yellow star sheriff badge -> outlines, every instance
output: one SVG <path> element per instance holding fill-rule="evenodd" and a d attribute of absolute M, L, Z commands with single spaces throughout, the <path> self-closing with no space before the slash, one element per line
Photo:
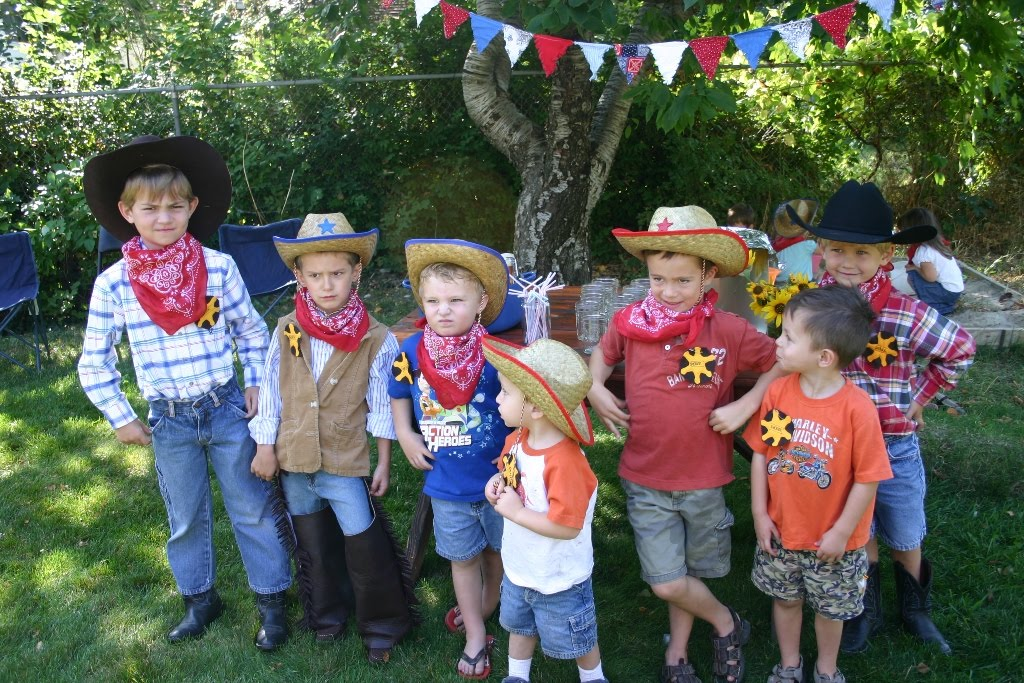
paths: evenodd
<path fill-rule="evenodd" d="M 506 485 L 518 490 L 520 483 L 520 474 L 515 455 L 510 452 L 501 455 L 502 471 L 502 476 Z"/>
<path fill-rule="evenodd" d="M 212 329 L 218 321 L 220 316 L 220 310 L 219 301 L 216 296 L 208 296 L 207 301 L 206 310 L 200 319 L 196 322 L 197 326 L 203 329 Z"/>
<path fill-rule="evenodd" d="M 705 379 L 710 380 L 714 375 L 714 371 L 717 364 L 717 357 L 708 350 L 698 346 L 684 352 L 681 362 L 680 375 L 689 382 L 699 386 Z"/>
<path fill-rule="evenodd" d="M 282 335 L 287 339 L 289 352 L 296 357 L 301 357 L 302 354 L 299 342 L 301 338 L 302 334 L 301 332 L 293 322 L 286 325 Z"/>
<path fill-rule="evenodd" d="M 895 336 L 880 331 L 868 344 L 865 352 L 866 360 L 876 367 L 887 367 L 890 358 L 894 359 L 898 356 L 897 347 L 897 341 Z"/>
<path fill-rule="evenodd" d="M 781 411 L 777 409 L 773 409 L 765 418 L 760 421 L 762 440 L 772 446 L 778 446 L 786 444 L 792 439 L 793 433 L 792 418 Z"/>
<path fill-rule="evenodd" d="M 392 373 L 395 380 L 399 382 L 404 382 L 409 384 L 413 384 L 413 378 L 411 374 L 410 361 L 405 351 L 401 352 L 392 365 Z"/>

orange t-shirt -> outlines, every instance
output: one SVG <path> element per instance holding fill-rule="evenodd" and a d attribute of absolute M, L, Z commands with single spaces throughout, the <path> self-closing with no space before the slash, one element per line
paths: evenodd
<path fill-rule="evenodd" d="M 815 544 L 836 522 L 842 513 L 854 483 L 869 483 L 891 478 L 892 474 L 877 412 L 868 394 L 847 379 L 839 391 L 828 398 L 814 399 L 806 397 L 801 388 L 798 373 L 775 380 L 769 387 L 760 408 L 743 433 L 743 437 L 753 450 L 765 456 L 768 486 L 768 513 L 779 530 L 783 547 L 793 550 L 816 550 Z M 848 539 L 846 551 L 866 545 L 869 536 L 873 508 L 872 502 Z"/>

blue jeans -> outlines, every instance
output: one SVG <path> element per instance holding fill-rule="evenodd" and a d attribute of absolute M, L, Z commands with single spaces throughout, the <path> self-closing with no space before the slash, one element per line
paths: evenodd
<path fill-rule="evenodd" d="M 925 511 L 926 479 L 917 433 L 904 436 L 887 436 L 885 440 L 893 477 L 878 483 L 872 526 L 872 536 L 877 536 L 885 545 L 894 550 L 909 551 L 920 547 L 927 532 Z"/>
<path fill-rule="evenodd" d="M 449 501 L 431 497 L 436 553 L 449 561 L 462 562 L 472 559 L 489 547 L 500 552 L 504 519 L 486 500 L 473 502 Z"/>
<path fill-rule="evenodd" d="M 555 659 L 576 659 L 589 653 L 597 644 L 597 634 L 596 611 L 591 577 L 563 591 L 548 595 L 516 585 L 505 576 L 501 586 L 500 623 L 508 632 L 527 637 L 538 636 L 543 654 Z"/>
<path fill-rule="evenodd" d="M 170 534 L 167 544 L 167 557 L 180 592 L 186 596 L 201 593 L 213 588 L 215 580 L 215 562 L 213 542 L 213 515 L 209 473 L 210 463 L 217 477 L 251 589 L 262 594 L 276 593 L 289 587 L 291 580 L 290 560 L 278 537 L 271 505 L 270 485 L 250 472 L 250 465 L 255 453 L 255 444 L 249 435 L 243 395 L 233 380 L 195 401 L 151 401 L 149 414 L 158 483 L 168 515 Z"/>
<path fill-rule="evenodd" d="M 280 479 L 289 513 L 293 515 L 304 515 L 316 513 L 330 505 L 345 536 L 357 535 L 369 528 L 373 521 L 373 513 L 368 496 L 368 490 L 365 482 L 362 478 L 335 475 L 321 470 L 314 473 L 299 473 L 282 471 Z"/>
<path fill-rule="evenodd" d="M 963 292 L 951 292 L 947 290 L 938 282 L 930 282 L 926 280 L 916 271 L 907 271 L 907 277 L 918 298 L 929 305 L 941 314 L 947 316 L 953 312 Z"/>

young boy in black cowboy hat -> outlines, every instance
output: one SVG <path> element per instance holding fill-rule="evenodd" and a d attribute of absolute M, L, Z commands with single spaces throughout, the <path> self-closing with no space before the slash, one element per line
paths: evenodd
<path fill-rule="evenodd" d="M 267 355 L 257 417 L 250 424 L 250 431 L 259 446 L 251 469 L 269 482 L 278 472 L 297 540 L 297 583 L 304 602 L 304 625 L 315 631 L 318 643 L 340 639 L 346 625 L 350 584 L 358 628 L 371 664 L 387 663 L 392 647 L 409 631 L 415 620 L 411 605 L 415 602 L 404 553 L 397 552 L 389 519 L 374 498 L 385 495 L 390 481 L 391 444 L 395 437 L 387 388 L 398 347 L 394 334 L 370 315 L 358 294 L 359 280 L 375 251 L 379 231 L 355 232 L 343 213 L 307 214 L 295 239 L 274 238 L 277 250 L 298 281 L 294 312 L 280 318 Z M 377 464 L 370 480 L 370 451 L 366 431 L 376 436 Z"/>
<path fill-rule="evenodd" d="M 866 650 L 868 638 L 882 627 L 880 580 L 878 568 L 878 537 L 891 549 L 903 627 L 910 633 L 927 642 L 935 642 L 944 654 L 952 650 L 931 619 L 932 564 L 921 554 L 926 528 L 924 504 L 925 476 L 917 433 L 924 425 L 924 407 L 939 391 L 951 389 L 971 364 L 976 348 L 972 335 L 922 302 L 896 291 L 884 267 L 893 259 L 894 245 L 926 241 L 935 235 L 934 227 L 919 224 L 894 234 L 893 211 L 874 184 L 849 180 L 828 200 L 821 223 L 813 227 L 789 207 L 789 218 L 820 238 L 826 271 L 820 284 L 856 287 L 876 311 L 873 334 L 865 352 L 844 369 L 844 374 L 869 394 L 877 407 L 894 477 L 878 485 L 871 539 L 867 547 L 870 563 L 864 613 L 845 623 L 841 648 L 846 653 Z M 928 360 L 922 372 L 914 368 L 918 357 Z"/>
<path fill-rule="evenodd" d="M 276 649 L 287 640 L 285 593 L 291 582 L 290 563 L 275 526 L 284 511 L 275 514 L 269 485 L 249 472 L 255 449 L 246 421 L 256 413 L 260 376 L 268 337 L 266 325 L 253 307 L 234 262 L 225 254 L 203 247 L 200 240 L 214 232 L 226 214 L 231 192 L 230 174 L 221 156 L 208 144 L 195 138 L 143 136 L 116 150 L 89 160 L 82 179 L 88 204 L 101 225 L 124 242 L 122 259 L 97 277 L 91 300 L 78 376 L 87 395 L 109 421 L 121 443 L 153 446 L 156 473 L 171 529 L 166 554 L 186 608 L 185 617 L 166 636 L 172 643 L 200 636 L 224 609 L 215 587 L 212 505 L 208 468 L 213 465 L 252 590 L 256 593 L 261 625 L 254 642 L 263 651 Z M 149 404 L 148 424 L 139 420 L 120 386 L 116 347 L 126 329 L 140 391 Z M 235 378 L 235 348 L 244 369 L 246 387 L 244 396 Z"/>

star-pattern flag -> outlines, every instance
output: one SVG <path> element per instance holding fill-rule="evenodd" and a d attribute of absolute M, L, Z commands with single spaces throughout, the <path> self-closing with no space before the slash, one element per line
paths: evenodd
<path fill-rule="evenodd" d="M 649 46 L 642 44 L 615 44 L 618 65 L 625 76 L 628 84 L 631 84 L 634 78 L 640 71 L 646 58 L 650 52 Z"/>
<path fill-rule="evenodd" d="M 566 39 L 547 35 L 537 34 L 533 36 L 534 42 L 540 57 L 542 67 L 546 75 L 550 77 L 554 72 L 557 67 L 557 62 L 565 53 L 569 46 L 573 45 L 573 41 Z"/>
<path fill-rule="evenodd" d="M 855 1 L 818 14 L 814 17 L 818 22 L 829 34 L 840 49 L 844 51 L 847 41 L 847 32 L 855 12 L 857 3 Z"/>
<path fill-rule="evenodd" d="M 719 61 L 729 38 L 728 36 L 714 36 L 716 37 L 697 38 L 690 41 L 689 45 L 709 80 L 714 79 Z"/>
<path fill-rule="evenodd" d="M 656 67 L 665 85 L 671 85 L 679 66 L 679 64 L 688 45 L 687 41 L 669 41 L 671 42 L 655 43 L 649 46 Z"/>
<path fill-rule="evenodd" d="M 756 29 L 733 35 L 731 37 L 736 46 L 742 51 L 753 71 L 758 67 L 760 57 L 773 34 L 772 28 L 762 27 Z"/>
<path fill-rule="evenodd" d="M 459 27 L 469 19 L 469 12 L 463 8 L 453 5 L 441 0 L 440 4 L 443 16 L 443 26 L 444 34 L 446 39 L 451 39 Z"/>
<path fill-rule="evenodd" d="M 579 46 L 591 70 L 591 80 L 596 80 L 598 71 L 604 62 L 604 56 L 611 47 L 607 44 L 576 41 L 576 45 Z"/>
<path fill-rule="evenodd" d="M 809 41 L 812 28 L 812 18 L 805 19 L 776 26 L 775 30 L 794 54 L 800 59 L 804 60 L 806 47 Z"/>
<path fill-rule="evenodd" d="M 478 52 L 482 52 L 486 49 L 497 34 L 502 32 L 503 23 L 475 13 L 470 13 L 471 27 Z"/>

